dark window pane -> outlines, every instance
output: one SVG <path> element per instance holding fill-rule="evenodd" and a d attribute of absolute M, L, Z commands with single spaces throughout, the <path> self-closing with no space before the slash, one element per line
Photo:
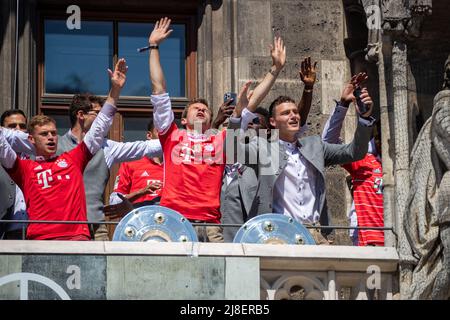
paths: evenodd
<path fill-rule="evenodd" d="M 69 30 L 66 25 L 66 20 L 45 20 L 44 26 L 45 34 L 45 93 L 70 93 L 90 92 L 96 94 L 106 95 L 109 90 L 109 78 L 107 72 L 107 67 L 112 69 L 113 43 L 113 22 L 82 21 L 80 30 Z"/>
<path fill-rule="evenodd" d="M 123 141 L 128 142 L 140 140 L 146 140 L 147 128 L 148 123 L 152 118 L 142 117 L 124 117 L 124 126 Z"/>
<path fill-rule="evenodd" d="M 127 82 L 121 93 L 122 96 L 149 96 L 151 93 L 151 85 L 148 70 L 148 62 L 149 52 L 138 53 L 137 48 L 143 47 L 148 45 L 148 37 L 155 24 L 147 23 L 130 23 L 120 22 L 118 25 L 119 43 L 118 41 L 119 53 L 119 57 L 126 59 L 129 68 L 127 76 Z M 175 24 L 170 26 L 173 31 L 169 38 L 162 43 L 159 50 L 160 50 L 161 61 L 165 76 L 167 85 L 167 90 L 172 97 L 186 97 L 185 82 L 185 44 L 186 40 L 185 33 L 185 25 L 179 24 Z"/>
<path fill-rule="evenodd" d="M 67 115 L 53 115 L 47 112 L 45 113 L 48 117 L 49 116 L 56 120 L 57 131 L 59 136 L 65 135 L 69 130 L 71 128 L 69 116 Z"/>
<path fill-rule="evenodd" d="M 150 120 L 153 120 L 152 116 L 149 117 L 145 116 L 140 117 L 123 117 L 124 125 L 123 142 L 130 142 L 140 140 L 146 140 L 147 138 L 146 133 L 147 135 L 147 126 Z M 181 119 L 175 119 L 175 123 L 176 123 L 178 127 L 182 128 Z"/>

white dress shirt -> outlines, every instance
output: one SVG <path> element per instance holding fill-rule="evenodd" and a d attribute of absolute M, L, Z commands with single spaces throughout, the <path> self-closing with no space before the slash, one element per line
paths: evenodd
<path fill-rule="evenodd" d="M 319 173 L 315 167 L 311 164 L 300 154 L 297 142 L 291 143 L 280 140 L 280 144 L 285 147 L 288 158 L 286 166 L 277 179 L 274 186 L 273 205 L 274 211 L 290 217 L 299 222 L 312 224 L 318 221 L 320 216 L 317 198 L 316 181 Z"/>

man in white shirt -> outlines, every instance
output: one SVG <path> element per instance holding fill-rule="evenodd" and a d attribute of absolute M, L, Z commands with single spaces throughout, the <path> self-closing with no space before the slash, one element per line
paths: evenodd
<path fill-rule="evenodd" d="M 22 190 L 13 182 L 4 170 L 4 169 L 0 167 L 0 179 L 7 180 L 2 183 L 9 183 L 15 190 L 8 195 L 8 199 L 3 200 L 5 203 L 13 200 L 14 203 L 2 219 L 5 220 L 27 220 L 28 216 L 26 210 L 26 206 Z M 11 109 L 13 110 L 8 110 L 3 113 L 0 118 L 0 123 L 2 127 L 21 132 L 27 135 L 27 119 L 23 111 L 19 109 Z M 25 237 L 22 229 L 26 229 L 26 225 L 22 223 L 12 223 L 8 224 L 0 224 L 0 239 L 2 238 L 11 240 L 14 239 L 21 239 Z M 7 192 L 0 187 L 0 192 Z M 18 155 L 23 158 L 26 156 Z M 9 198 L 13 196 L 13 199 Z"/>
<path fill-rule="evenodd" d="M 240 144 L 249 158 L 252 154 L 258 154 L 258 189 L 251 208 L 250 217 L 266 213 L 279 213 L 289 216 L 305 225 L 329 225 L 329 220 L 326 203 L 325 190 L 325 166 L 348 163 L 362 159 L 366 153 L 374 119 L 370 117 L 372 110 L 372 102 L 368 100 L 369 110 L 361 116 L 358 110 L 359 119 L 353 142 L 346 145 L 331 144 L 323 142 L 319 136 L 312 136 L 304 138 L 299 138 L 301 123 L 301 116 L 293 99 L 286 96 L 281 96 L 273 101 L 269 109 L 271 127 L 274 128 L 270 142 L 263 139 L 254 139 L 248 144 Z M 313 228 L 312 233 L 317 243 L 322 244 L 329 243 L 317 230 Z M 355 100 L 352 92 L 342 95 L 341 100 L 349 103 Z M 248 109 L 243 109 L 242 116 L 249 112 L 255 112 L 250 105 Z M 260 152 L 261 149 L 268 152 Z"/>

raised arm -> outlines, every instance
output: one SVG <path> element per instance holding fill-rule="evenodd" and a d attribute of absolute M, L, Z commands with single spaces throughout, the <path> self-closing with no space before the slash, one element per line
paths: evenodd
<path fill-rule="evenodd" d="M 350 103 L 354 101 L 355 97 L 354 98 L 353 92 L 357 86 L 359 86 L 369 77 L 364 73 L 360 73 L 357 75 L 353 76 L 349 82 L 345 85 L 341 95 L 341 98 L 339 102 L 337 102 L 336 106 L 327 121 L 324 127 L 322 134 L 322 141 L 329 143 L 342 143 L 340 136 L 343 122 L 347 113 Z M 372 104 L 372 101 L 366 89 L 363 89 L 361 97 L 363 102 L 368 104 Z"/>
<path fill-rule="evenodd" d="M 10 145 L 13 150 L 18 153 L 21 153 L 29 155 L 35 155 L 35 148 L 28 138 L 29 134 L 21 131 L 9 129 L 7 128 L 3 128 L 3 133 L 6 140 Z"/>
<path fill-rule="evenodd" d="M 166 17 L 156 22 L 153 30 L 149 37 L 149 44 L 154 48 L 150 50 L 149 63 L 149 70 L 152 87 L 152 92 L 151 101 L 154 108 L 153 113 L 154 124 L 159 134 L 163 134 L 167 132 L 174 120 L 174 115 L 171 106 L 170 96 L 167 93 L 165 77 L 160 63 L 159 46 L 172 32 L 174 30 L 169 30 L 171 20 Z"/>
<path fill-rule="evenodd" d="M 150 77 L 152 85 L 152 94 L 157 95 L 161 94 L 166 93 L 166 83 L 163 71 L 160 63 L 159 46 L 172 32 L 174 30 L 169 30 L 171 20 L 166 17 L 156 22 L 153 30 L 149 37 L 149 45 L 154 47 L 150 49 L 149 62 L 149 67 Z"/>
<path fill-rule="evenodd" d="M 143 141 L 125 142 L 118 142 L 111 140 L 107 139 L 105 142 L 103 147 L 105 156 L 106 163 L 109 169 L 114 163 L 126 162 L 139 159 L 145 156 L 152 158 L 162 156 L 162 148 L 159 140 L 155 139 Z"/>
<path fill-rule="evenodd" d="M 343 145 L 324 143 L 324 147 L 325 165 L 343 164 L 360 160 L 364 157 L 368 150 L 368 145 L 372 131 L 372 126 L 375 120 L 375 119 L 371 117 L 373 106 L 373 102 L 366 89 L 362 89 L 361 99 L 368 107 L 367 113 L 361 114 L 358 108 L 356 107 L 358 118 L 358 124 L 353 141 L 349 144 Z M 348 95 L 343 95 L 341 99 L 341 103 L 345 104 L 353 99 L 354 100 L 353 91 L 344 89 L 344 93 L 348 91 Z"/>
<path fill-rule="evenodd" d="M 9 143 L 7 141 L 4 134 L 4 128 L 0 128 L 0 163 L 4 168 L 9 169 L 13 168 L 15 162 L 17 158 L 17 155 L 11 147 Z"/>
<path fill-rule="evenodd" d="M 311 108 L 312 100 L 313 88 L 316 80 L 317 68 L 317 62 L 315 62 L 313 66 L 311 63 L 311 58 L 309 57 L 303 60 L 301 64 L 301 68 L 299 74 L 301 79 L 304 84 L 304 88 L 303 92 L 302 97 L 298 105 L 298 109 L 300 116 L 300 125 L 303 126 L 306 124 L 309 113 Z"/>
<path fill-rule="evenodd" d="M 325 125 L 322 134 L 322 141 L 324 142 L 338 144 L 342 143 L 340 138 L 342 126 L 344 120 L 348 110 L 348 107 L 344 107 L 341 103 L 338 103 L 332 112 Z"/>
<path fill-rule="evenodd" d="M 269 71 L 266 75 L 263 80 L 254 90 L 247 107 L 249 111 L 254 112 L 259 105 L 266 96 L 272 87 L 279 74 L 283 68 L 285 64 L 286 60 L 286 48 L 283 43 L 283 41 L 280 37 L 274 38 L 274 44 L 270 46 L 270 50 L 272 59 L 272 65 Z"/>
<path fill-rule="evenodd" d="M 108 70 L 111 82 L 111 89 L 105 103 L 93 123 L 90 129 L 85 136 L 83 140 L 90 152 L 94 154 L 102 147 L 105 137 L 107 134 L 113 121 L 114 114 L 117 110 L 116 106 L 119 99 L 120 93 L 126 81 L 126 73 L 128 69 L 125 59 L 119 59 L 115 66 L 114 71 Z"/>

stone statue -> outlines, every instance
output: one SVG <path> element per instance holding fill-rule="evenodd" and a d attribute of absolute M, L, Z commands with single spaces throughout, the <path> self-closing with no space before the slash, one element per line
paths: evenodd
<path fill-rule="evenodd" d="M 426 122 L 420 132 L 411 154 L 410 180 L 411 184 L 407 208 L 404 217 L 405 232 L 413 254 L 417 260 L 412 273 L 409 299 L 450 299 L 450 54 L 445 65 L 445 80 L 443 89 L 435 97 L 432 115 Z"/>

